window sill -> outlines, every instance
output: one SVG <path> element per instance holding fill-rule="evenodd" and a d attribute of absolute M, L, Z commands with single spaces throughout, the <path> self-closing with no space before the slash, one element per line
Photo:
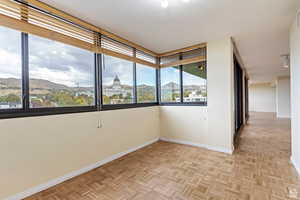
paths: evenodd
<path fill-rule="evenodd" d="M 201 104 L 201 102 L 197 102 L 196 104 L 196 102 L 192 103 L 181 103 L 177 102 L 175 103 L 161 103 L 158 105 L 163 106 L 207 106 L 207 103 L 206 102 L 202 102 Z"/>
<path fill-rule="evenodd" d="M 97 111 L 97 108 L 94 106 L 88 106 L 86 107 L 70 107 L 50 108 L 32 108 L 27 111 L 22 110 L 24 109 L 6 110 L 0 110 L 0 119 L 20 118 L 27 117 L 43 116 L 54 115 L 69 114 L 76 113 L 89 112 L 93 112 Z"/>
<path fill-rule="evenodd" d="M 158 106 L 158 103 L 136 103 L 134 104 L 117 104 L 103 105 L 101 109 L 103 111 L 114 110 L 123 109 L 138 108 L 145 107 Z"/>
<path fill-rule="evenodd" d="M 87 112 L 95 112 L 100 110 L 95 107 L 96 106 L 93 106 L 89 107 L 72 107 L 50 108 L 40 108 L 30 109 L 27 111 L 22 110 L 24 109 L 1 110 L 0 111 L 0 119 L 20 118 L 29 117 L 34 117 L 43 116 L 54 115 L 71 114 Z M 121 104 L 103 105 L 100 111 L 118 110 L 123 109 L 139 108 L 157 106 L 207 106 L 207 103 L 180 103 L 176 102 L 178 103 L 147 103 L 125 104 Z"/>

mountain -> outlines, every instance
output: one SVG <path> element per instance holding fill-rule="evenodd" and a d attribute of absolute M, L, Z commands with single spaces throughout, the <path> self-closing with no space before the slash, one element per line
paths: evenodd
<path fill-rule="evenodd" d="M 39 79 L 30 79 L 30 88 L 35 89 L 44 89 L 48 90 L 57 89 L 69 89 L 70 87 L 64 85 L 51 82 L 47 80 Z M 12 78 L 0 78 L 0 87 L 3 88 L 20 88 L 21 86 L 21 81 L 20 79 Z"/>
<path fill-rule="evenodd" d="M 20 88 L 21 86 L 21 81 L 20 79 L 10 78 L 0 78 L 0 88 Z"/>
<path fill-rule="evenodd" d="M 35 89 L 43 89 L 54 90 L 52 89 L 61 90 L 67 90 L 71 88 L 67 86 L 62 84 L 58 84 L 47 80 L 41 79 L 30 79 L 30 88 Z"/>
<path fill-rule="evenodd" d="M 92 88 L 90 87 L 70 87 L 65 85 L 52 82 L 47 80 L 41 79 L 30 79 L 30 88 L 36 90 L 72 90 L 76 91 L 80 90 L 80 91 L 85 90 L 89 90 Z M 0 88 L 4 89 L 16 89 L 21 88 L 21 81 L 20 79 L 12 78 L 0 78 Z"/>
<path fill-rule="evenodd" d="M 177 89 L 178 88 L 179 90 L 179 84 L 178 84 L 174 82 L 170 82 L 162 86 L 162 89 Z"/>

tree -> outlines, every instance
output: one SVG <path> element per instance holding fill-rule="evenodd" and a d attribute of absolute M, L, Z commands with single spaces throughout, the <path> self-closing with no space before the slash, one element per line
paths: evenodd
<path fill-rule="evenodd" d="M 8 94 L 8 95 L 0 97 L 0 102 L 11 102 L 16 103 L 21 102 L 21 98 L 18 96 L 14 94 Z"/>
<path fill-rule="evenodd" d="M 110 98 L 108 96 L 104 95 L 103 96 L 103 104 L 110 104 Z"/>

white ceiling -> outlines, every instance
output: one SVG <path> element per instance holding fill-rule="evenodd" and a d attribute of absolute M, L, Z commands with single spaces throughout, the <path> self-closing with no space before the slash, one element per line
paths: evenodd
<path fill-rule="evenodd" d="M 249 74 L 252 82 L 263 82 L 270 81 L 279 76 L 289 75 L 289 70 L 282 67 L 282 63 L 280 55 L 289 53 L 289 28 L 300 4 L 300 0 L 192 0 L 188 3 L 185 3 L 181 0 L 169 0 L 169 8 L 162 8 L 159 0 L 74 0 L 42 0 L 42 1 L 66 12 L 132 41 L 158 53 L 212 40 L 220 39 L 231 36 L 235 39 L 236 43 Z"/>

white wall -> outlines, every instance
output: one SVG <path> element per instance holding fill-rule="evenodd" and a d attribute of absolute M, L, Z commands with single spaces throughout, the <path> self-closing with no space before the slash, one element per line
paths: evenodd
<path fill-rule="evenodd" d="M 290 78 L 288 77 L 280 77 L 277 79 L 276 90 L 276 105 L 277 117 L 280 118 L 290 118 L 291 107 L 290 98 Z"/>
<path fill-rule="evenodd" d="M 173 106 L 161 107 L 160 122 L 161 120 L 161 134 L 163 138 L 167 140 L 181 142 L 191 144 L 208 148 L 229 153 L 233 151 L 234 119 L 233 83 L 233 48 L 230 37 L 226 39 L 207 43 L 207 78 L 208 100 L 208 107 L 196 107 L 192 106 L 188 107 Z"/>
<path fill-rule="evenodd" d="M 263 83 L 261 84 L 253 84 L 249 86 L 249 111 L 256 112 L 276 112 L 276 88 L 273 84 L 269 83 Z"/>
<path fill-rule="evenodd" d="M 208 134 L 207 125 L 208 127 L 207 118 L 207 107 L 191 106 L 161 106 L 160 109 L 161 133 L 161 138 L 168 140 L 179 141 L 183 141 L 198 144 L 207 144 L 209 135 Z"/>
<path fill-rule="evenodd" d="M 210 138 L 208 145 L 217 146 L 215 147 L 227 149 L 229 151 L 233 151 L 233 140 L 235 131 L 234 110 L 234 75 L 233 52 L 233 47 L 232 42 L 230 38 L 224 40 L 212 41 L 207 43 L 207 76 L 208 98 L 208 127 Z"/>
<path fill-rule="evenodd" d="M 0 140 L 0 156 L 1 160 L 0 169 L 0 199 L 21 192 L 30 188 L 47 182 L 51 180 L 105 159 L 115 154 L 126 151 L 133 148 L 159 138 L 160 133 L 159 124 L 159 107 L 148 107 L 142 108 L 108 111 L 83 113 L 63 115 L 59 115 L 0 120 L 1 139 Z M 99 119 L 101 119 L 103 124 L 103 128 L 97 128 Z"/>
<path fill-rule="evenodd" d="M 291 107 L 292 113 L 291 111 L 292 133 L 292 161 L 300 174 L 300 117 L 300 63 L 300 27 L 298 27 L 299 22 L 295 19 L 290 31 L 290 37 L 291 71 Z"/>

